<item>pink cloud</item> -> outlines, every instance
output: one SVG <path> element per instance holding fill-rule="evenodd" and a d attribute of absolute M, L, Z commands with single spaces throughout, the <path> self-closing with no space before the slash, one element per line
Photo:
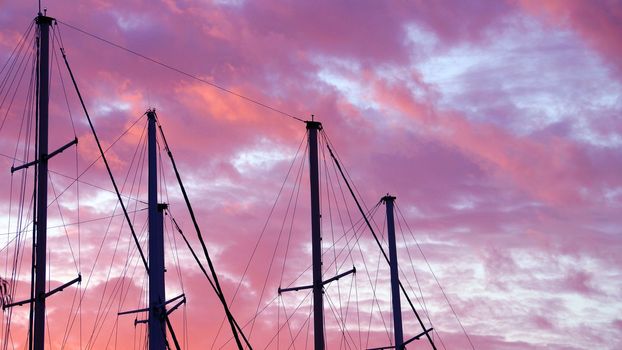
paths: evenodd
<path fill-rule="evenodd" d="M 434 132 L 445 142 L 461 150 L 471 157 L 484 168 L 502 177 L 508 177 L 518 186 L 528 191 L 536 198 L 556 204 L 581 202 L 585 199 L 581 193 L 582 188 L 592 187 L 591 165 L 578 144 L 558 137 L 553 137 L 543 140 L 517 136 L 491 123 L 472 122 L 458 111 L 440 111 L 432 102 L 417 100 L 402 82 L 392 83 L 379 79 L 374 81 L 373 97 L 388 108 L 396 110 L 417 121 Z"/>
<path fill-rule="evenodd" d="M 621 67 L 618 59 L 622 53 L 622 44 L 616 39 L 622 35 L 622 12 L 619 1 L 615 0 L 602 1 L 597 3 L 593 3 L 581 1 L 555 1 L 539 2 L 528 0 L 519 3 L 527 12 L 542 16 L 553 25 L 566 26 L 577 32 L 589 45 L 599 52 L 607 62 L 613 66 L 615 71 L 619 76 Z"/>
<path fill-rule="evenodd" d="M 554 109 L 588 93 L 568 77 L 588 62 L 587 73 L 617 66 L 617 3 L 449 1 L 339 4 L 334 2 L 286 3 L 268 1 L 225 4 L 194 1 L 131 2 L 97 1 L 49 5 L 51 15 L 239 93 L 305 119 L 317 115 L 367 204 L 375 204 L 385 192 L 393 193 L 478 349 L 578 349 L 593 343 L 613 349 L 620 338 L 618 314 L 619 286 L 620 180 L 619 105 L 594 103 L 575 113 Z M 202 226 L 228 299 L 232 296 L 300 140 L 304 137 L 305 125 L 95 41 L 60 24 L 71 64 L 103 143 L 108 146 L 149 107 L 156 107 Z M 267 230 L 232 309 L 241 322 L 246 322 L 275 295 L 278 284 L 292 282 L 308 265 L 308 195 L 305 177 L 293 225 L 291 246 L 283 275 L 285 231 L 278 248 L 271 276 L 266 268 L 274 251 L 291 181 Z M 120 217 L 113 219 L 109 234 L 99 220 L 81 227 L 84 270 L 101 247 L 102 253 L 84 308 L 85 329 L 92 327 L 98 302 L 120 284 L 139 308 L 143 274 L 134 251 L 134 278 L 119 272 L 105 285 L 102 280 L 109 266 L 124 266 L 120 252 L 134 249 L 127 230 L 120 230 Z M 498 58 L 526 66 L 555 57 L 547 67 L 561 83 L 542 86 L 544 70 L 490 67 L 489 71 L 468 68 L 458 84 L 432 84 L 422 63 L 455 51 L 455 69 L 469 65 L 475 55 L 506 39 L 508 28 L 529 34 L 541 30 L 526 24 L 537 22 L 552 32 L 552 36 L 520 36 L 528 53 Z M 231 336 L 227 327 L 216 337 L 223 311 L 183 245 L 177 241 L 188 302 L 189 340 L 195 349 L 223 343 Z M 449 348 L 469 348 L 421 256 L 413 256 L 432 319 Z M 142 186 L 131 182 L 137 168 L 128 168 L 142 128 L 141 122 L 108 153 L 114 169 L 125 195 L 145 199 Z M 29 5 L 1 3 L 0 58 L 4 56 L 33 13 Z M 82 221 L 113 214 L 113 195 L 84 183 L 80 185 Z M 79 139 L 80 170 L 98 156 L 76 98 L 69 99 Z M 539 122 L 538 109 L 521 106 L 510 97 L 531 97 L 544 90 L 553 103 L 535 107 L 552 110 L 557 121 L 541 129 L 526 131 L 515 126 Z M 74 137 L 63 98 L 57 88 L 53 101 L 55 145 Z M 261 347 L 274 335 L 279 308 L 272 303 L 256 323 L 252 339 Z M 171 207 L 193 244 L 197 246 L 168 162 L 165 167 Z M 51 240 L 55 273 L 70 274 L 75 270 L 62 234 Z M 362 250 L 352 262 L 340 256 L 339 264 L 361 266 L 366 258 L 376 263 L 378 253 L 367 232 L 360 231 Z M 13 155 L 20 115 L 15 111 L 2 133 L 1 152 Z M 559 60 L 567 51 L 585 45 L 601 55 L 606 65 L 577 57 Z M 73 151 L 53 159 L 53 168 L 70 176 L 75 172 Z M 388 339 L 376 305 L 370 339 L 382 346 Z M 588 313 L 567 306 L 567 298 L 578 298 L 601 322 L 587 326 L 578 322 Z M 111 189 L 100 162 L 81 179 Z M 79 220 L 71 208 L 78 189 L 73 185 L 62 198 L 66 222 Z M 61 306 L 71 303 L 71 288 L 50 302 L 55 319 L 66 319 Z M 119 341 L 133 342 L 132 318 L 119 319 Z M 369 318 L 373 298 L 369 288 L 361 288 L 360 311 Z M 335 345 L 343 341 L 332 313 L 327 316 L 328 336 Z M 572 134 L 584 128 L 608 140 L 600 145 Z M 116 332 L 108 322 L 94 345 L 102 349 Z M 407 234 L 408 247 L 400 247 L 401 260 L 418 251 Z M 295 317 L 296 333 L 307 318 L 307 304 Z M 597 87 L 616 97 L 617 73 L 610 84 Z M 335 272 L 331 249 L 326 249 L 326 274 Z M 445 99 L 455 93 L 451 88 L 470 90 L 459 93 L 460 103 L 447 104 Z M 179 288 L 172 260 L 168 264 L 171 287 Z M 387 276 L 380 272 L 378 293 L 386 296 Z M 338 217 L 323 204 L 324 225 Z M 53 174 L 55 188 L 69 186 L 69 180 Z M 328 292 L 333 301 L 347 295 L 333 286 Z M 0 206 L 8 211 L 8 190 L 2 188 Z M 68 239 L 77 246 L 77 229 L 71 226 Z M 515 79 L 525 85 L 504 89 L 504 83 Z M 381 296 L 382 312 L 388 318 L 388 298 Z M 361 268 L 356 278 L 360 285 L 369 283 Z M 184 322 L 179 309 L 173 317 L 176 327 Z M 292 339 L 286 330 L 280 337 L 281 346 Z M 140 232 L 145 217 L 139 213 L 135 225 Z M 261 301 L 258 296 L 267 277 L 266 293 Z M 128 207 L 138 209 L 144 205 L 128 200 Z M 113 297 L 109 314 L 121 304 Z M 408 37 L 413 26 L 422 37 Z M 333 239 L 325 226 L 325 245 Z M 419 40 L 434 41 L 427 50 Z M 6 168 L 12 164 L 4 157 L 0 164 Z M 382 207 L 375 219 L 382 225 Z M 78 349 L 74 333 L 69 344 Z M 60 220 L 55 206 L 50 216 Z M 410 271 L 403 277 L 414 284 Z M 17 325 L 14 335 L 26 333 Z M 614 330 L 599 336 L 603 328 Z"/>

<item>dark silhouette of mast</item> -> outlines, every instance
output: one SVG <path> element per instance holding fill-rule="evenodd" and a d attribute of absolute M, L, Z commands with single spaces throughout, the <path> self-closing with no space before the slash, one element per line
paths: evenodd
<path fill-rule="evenodd" d="M 148 319 L 149 335 L 149 350 L 164 350 L 166 347 L 166 326 L 165 317 L 166 317 L 164 305 L 166 300 L 165 295 L 165 280 L 164 257 L 163 230 L 163 211 L 166 207 L 166 204 L 158 204 L 157 152 L 156 137 L 156 115 L 154 110 L 147 111 L 148 123 L 148 222 L 149 236 L 148 240 L 149 250 L 149 315 Z"/>
<path fill-rule="evenodd" d="M 180 350 L 180 345 L 168 315 L 186 302 L 185 294 L 181 294 L 167 301 L 165 294 L 165 277 L 163 224 L 164 212 L 169 206 L 164 203 L 158 203 L 157 142 L 157 117 L 154 108 L 146 112 L 148 120 L 147 140 L 148 154 L 148 232 L 149 260 L 146 269 L 149 279 L 149 296 L 148 307 L 144 308 L 120 312 L 117 315 L 123 315 L 147 312 L 147 319 L 135 320 L 135 324 L 148 324 L 149 350 L 158 350 L 171 349 L 167 340 L 167 329 L 172 339 L 175 349 Z M 166 306 L 174 302 L 178 302 L 168 310 Z M 139 249 L 141 245 L 136 243 Z"/>
<path fill-rule="evenodd" d="M 147 319 L 135 320 L 135 324 L 146 323 L 148 327 L 149 350 L 162 350 L 170 348 L 167 338 L 167 329 L 173 341 L 174 349 L 181 349 L 168 315 L 186 302 L 185 294 L 181 294 L 167 301 L 165 293 L 165 270 L 163 225 L 164 212 L 169 206 L 164 203 L 158 203 L 157 120 L 155 109 L 151 109 L 146 112 L 148 120 L 147 136 L 148 160 L 148 242 L 149 250 L 148 261 L 149 265 L 147 271 L 149 279 L 149 296 L 148 307 L 134 310 L 119 312 L 118 315 L 123 315 L 147 312 Z M 167 308 L 172 302 L 177 302 L 173 307 Z"/>
<path fill-rule="evenodd" d="M 309 158 L 311 205 L 312 246 L 312 254 L 313 294 L 314 324 L 314 339 L 315 349 L 325 349 L 323 306 L 322 260 L 320 222 L 321 217 L 320 210 L 319 187 L 318 153 L 317 138 L 318 131 L 321 130 L 321 123 L 313 121 L 308 121 L 307 124 L 309 148 Z"/>
<path fill-rule="evenodd" d="M 312 266 L 313 284 L 304 286 L 278 289 L 279 294 L 283 292 L 303 290 L 304 289 L 312 289 L 313 295 L 314 339 L 314 350 L 325 350 L 323 303 L 324 285 L 356 272 L 354 267 L 350 270 L 337 275 L 324 281 L 322 276 L 321 225 L 319 174 L 318 147 L 318 131 L 322 130 L 322 123 L 313 121 L 306 121 L 306 127 L 308 131 L 309 159 L 310 183 L 311 209 L 312 253 Z"/>
<path fill-rule="evenodd" d="M 390 269 L 391 285 L 392 309 L 394 328 L 394 345 L 367 349 L 370 350 L 381 350 L 392 349 L 401 350 L 405 349 L 406 345 L 425 336 L 426 336 L 433 350 L 437 349 L 429 334 L 434 328 L 426 328 L 418 313 L 415 309 L 409 297 L 399 279 L 399 266 L 397 256 L 397 248 L 395 234 L 394 209 L 394 201 L 397 198 L 388 194 L 380 199 L 386 205 L 387 232 L 389 249 L 389 256 L 387 256 L 370 224 L 368 226 L 372 232 L 376 241 L 389 265 Z M 404 341 L 401 309 L 400 290 L 404 295 L 417 319 L 423 331 L 420 333 Z"/>
<path fill-rule="evenodd" d="M 48 161 L 68 148 L 78 143 L 77 138 L 48 154 L 49 107 L 49 30 L 54 19 L 39 12 L 35 20 L 37 25 L 37 87 L 36 91 L 37 107 L 37 136 L 36 159 L 18 166 L 11 166 L 11 173 L 33 166 L 35 167 L 36 190 L 35 217 L 33 236 L 33 278 L 34 286 L 31 285 L 31 294 L 29 299 L 3 305 L 3 309 L 26 304 L 31 304 L 31 313 L 29 327 L 29 348 L 37 350 L 44 350 L 45 345 L 46 311 L 46 298 L 82 280 L 80 275 L 71 281 L 46 292 L 47 215 Z"/>
<path fill-rule="evenodd" d="M 395 235 L 394 212 L 394 201 L 396 197 L 388 195 L 382 198 L 382 200 L 386 207 L 387 229 L 388 234 L 389 258 L 391 285 L 392 304 L 394 331 L 394 343 L 395 349 L 400 350 L 404 347 L 401 307 L 398 268 L 398 264 L 396 242 Z"/>
<path fill-rule="evenodd" d="M 53 19 L 43 15 L 39 12 L 36 22 L 39 30 L 38 75 L 38 142 L 38 162 L 36 166 L 37 176 L 37 208 L 35 260 L 35 278 L 33 346 L 35 350 L 44 350 L 45 334 L 46 264 L 47 230 L 47 191 L 48 169 L 48 130 L 49 108 L 49 29 Z"/>
<path fill-rule="evenodd" d="M 347 176 L 345 174 L 337 158 L 329 145 L 327 145 L 330 155 L 338 169 L 340 174 L 357 206 L 357 207 L 373 237 L 385 260 L 390 265 L 391 263 L 389 257 L 386 253 L 380 241 L 364 211 L 351 186 Z M 423 331 L 419 334 L 407 340 L 402 343 L 402 348 L 411 342 L 425 336 L 430 344 L 433 350 L 437 349 L 435 344 L 430 335 L 434 327 L 427 328 L 424 324 L 419 314 L 416 310 L 412 301 L 403 285 L 398 278 L 397 284 L 409 305 Z M 394 346 L 387 346 L 389 347 L 384 347 L 369 349 L 370 350 L 375 350 L 395 348 Z M 394 261 L 398 261 L 395 258 Z"/>

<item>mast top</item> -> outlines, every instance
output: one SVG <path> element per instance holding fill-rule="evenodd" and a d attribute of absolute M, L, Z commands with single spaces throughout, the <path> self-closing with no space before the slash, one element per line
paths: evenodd
<path fill-rule="evenodd" d="M 315 119 L 315 115 L 313 114 L 311 114 L 311 120 L 309 121 L 305 121 L 306 125 L 307 125 L 307 129 L 313 129 L 322 130 L 322 126 L 321 122 L 316 122 Z"/>
<path fill-rule="evenodd" d="M 55 19 L 51 17 L 46 16 L 47 9 L 44 9 L 44 14 L 43 14 L 40 12 L 39 12 L 37 17 L 36 18 L 36 23 L 39 24 L 44 24 L 51 25 L 52 23 Z"/>
<path fill-rule="evenodd" d="M 395 196 L 391 196 L 388 192 L 384 197 L 381 198 L 381 201 L 384 203 L 389 202 L 393 202 L 396 198 Z"/>
<path fill-rule="evenodd" d="M 45 23 L 50 24 L 53 19 L 54 18 L 47 17 L 47 8 L 45 7 L 43 8 L 43 12 L 42 14 L 41 7 L 41 0 L 38 0 L 38 10 L 37 23 Z"/>
<path fill-rule="evenodd" d="M 145 114 L 147 115 L 148 119 L 152 119 L 151 118 L 155 120 L 156 118 L 156 112 L 155 108 L 149 108 L 146 112 Z"/>
<path fill-rule="evenodd" d="M 315 129 L 320 130 L 322 129 L 322 125 L 321 122 L 317 122 L 312 120 L 313 121 L 305 121 L 306 125 L 307 125 L 307 129 Z"/>

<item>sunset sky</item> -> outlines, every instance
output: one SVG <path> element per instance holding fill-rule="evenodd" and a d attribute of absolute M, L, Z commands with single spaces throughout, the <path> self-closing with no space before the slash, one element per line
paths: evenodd
<path fill-rule="evenodd" d="M 516 350 L 521 349 L 622 349 L 622 0 L 377 1 L 127 0 L 56 1 L 43 1 L 48 15 L 58 20 L 51 80 L 50 150 L 79 137 L 79 144 L 50 161 L 50 290 L 82 274 L 81 288 L 72 287 L 48 299 L 49 348 L 140 349 L 146 326 L 134 324 L 135 315 L 116 317 L 118 311 L 143 308 L 146 278 L 101 159 L 89 167 L 99 154 L 59 52 L 61 41 L 85 101 L 120 186 L 145 250 L 145 173 L 140 156 L 146 109 L 155 108 L 179 167 L 228 301 L 243 279 L 231 309 L 256 349 L 311 348 L 313 327 L 308 330 L 310 303 L 306 290 L 277 295 L 278 286 L 310 284 L 310 231 L 308 178 L 304 155 L 305 124 L 293 118 L 319 120 L 367 208 L 373 208 L 386 193 L 394 194 L 403 217 L 398 240 L 402 278 L 427 326 L 431 320 L 438 349 Z M 369 231 L 359 225 L 360 216 L 323 147 L 321 153 L 323 247 L 325 279 L 356 266 L 357 274 L 335 282 L 327 290 L 325 321 L 329 350 L 387 346 L 392 341 L 389 272 Z M 0 129 L 0 277 L 8 279 L 16 268 L 14 301 L 28 298 L 31 239 L 28 196 L 20 235 L 18 206 L 20 173 L 10 174 L 10 167 L 34 156 L 18 144 L 27 138 L 24 114 L 30 70 L 12 99 L 1 72 L 0 118 L 7 118 Z M 223 310 L 180 237 L 166 221 L 167 296 L 186 294 L 188 304 L 172 313 L 172 320 L 185 349 L 234 349 L 229 328 L 221 325 Z M 0 65 L 4 65 L 37 13 L 37 2 L 0 0 Z M 200 248 L 164 151 L 161 195 L 198 253 Z M 9 349 L 25 348 L 28 307 L 13 308 Z M 406 339 L 422 331 L 402 297 Z M 372 217 L 383 236 L 384 205 Z M 424 339 L 413 342 L 409 349 L 431 349 Z M 19 265 L 12 261 L 19 241 L 23 242 Z M 142 57 L 113 46 L 84 32 L 139 53 Z M 6 337 L 8 309 L 0 325 Z M 83 292 L 81 311 L 75 305 Z M 25 183 L 32 188 L 31 170 Z M 79 186 L 70 180 L 80 174 Z"/>

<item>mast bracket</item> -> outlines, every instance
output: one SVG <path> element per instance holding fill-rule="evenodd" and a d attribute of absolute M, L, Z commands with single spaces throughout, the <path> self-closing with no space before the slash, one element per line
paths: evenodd
<path fill-rule="evenodd" d="M 314 120 L 310 121 L 306 121 L 307 129 L 313 129 L 322 130 L 322 126 L 321 122 L 313 121 Z"/>
<path fill-rule="evenodd" d="M 141 320 L 135 319 L 134 322 L 135 327 L 138 324 L 144 324 L 148 323 L 148 319 Z"/>
<path fill-rule="evenodd" d="M 403 343 L 401 348 L 404 349 L 406 345 L 410 343 L 415 340 L 418 340 L 423 336 L 429 333 L 433 330 L 433 328 L 429 328 L 423 332 L 411 338 Z M 394 345 L 390 345 L 392 346 L 379 347 L 366 349 L 369 350 L 379 350 L 394 349 L 398 348 Z"/>
<path fill-rule="evenodd" d="M 173 311 L 186 302 L 185 294 L 181 294 L 161 304 L 156 306 L 158 309 L 162 309 L 166 315 L 170 314 Z M 151 309 L 149 308 L 140 308 L 142 309 L 137 309 L 120 312 L 116 315 L 123 315 L 136 313 L 147 312 Z M 179 302 L 169 310 L 168 311 L 165 309 L 166 305 L 167 305 L 179 299 L 183 299 Z M 140 321 L 137 323 L 145 323 Z"/>
<path fill-rule="evenodd" d="M 354 274 L 356 273 L 356 269 L 354 266 L 353 268 L 347 271 L 337 275 L 322 282 L 322 286 L 337 280 L 350 274 Z M 285 288 L 278 288 L 278 294 L 285 292 L 293 291 L 297 291 L 307 289 L 311 289 L 315 286 L 311 285 L 306 285 L 302 286 Z"/>
<path fill-rule="evenodd" d="M 435 328 L 431 327 L 429 328 L 417 335 L 404 342 L 403 346 L 404 345 L 406 345 L 415 340 L 419 340 L 422 336 L 426 335 L 432 331 Z"/>
<path fill-rule="evenodd" d="M 44 9 L 44 13 L 45 12 L 43 15 L 39 10 L 38 16 L 34 19 L 36 19 L 37 24 L 52 24 L 52 22 L 56 19 L 46 15 L 47 9 Z"/>
<path fill-rule="evenodd" d="M 65 150 L 73 145 L 78 144 L 78 138 L 76 137 L 71 141 L 70 142 L 49 154 L 47 155 L 43 155 L 44 159 L 48 160 L 57 155 L 61 153 Z M 30 167 L 30 166 L 38 164 L 40 160 L 38 159 L 33 161 L 20 165 L 16 167 L 11 166 L 11 173 L 13 173 L 19 170 Z"/>
<path fill-rule="evenodd" d="M 76 283 L 80 283 L 82 279 L 81 274 L 79 274 L 78 277 L 52 290 L 44 294 L 44 298 L 47 298 L 53 295 Z M 29 299 L 23 300 L 18 302 L 7 304 L 2 306 L 3 311 L 4 310 L 11 307 L 18 306 L 22 306 L 22 305 L 34 302 L 37 298 L 31 298 Z"/>
<path fill-rule="evenodd" d="M 181 306 L 181 305 L 186 303 L 186 299 L 184 295 L 182 293 L 183 299 L 181 300 L 170 309 L 166 311 L 166 317 L 174 311 Z M 168 301 L 170 302 L 174 301 L 172 300 Z"/>

